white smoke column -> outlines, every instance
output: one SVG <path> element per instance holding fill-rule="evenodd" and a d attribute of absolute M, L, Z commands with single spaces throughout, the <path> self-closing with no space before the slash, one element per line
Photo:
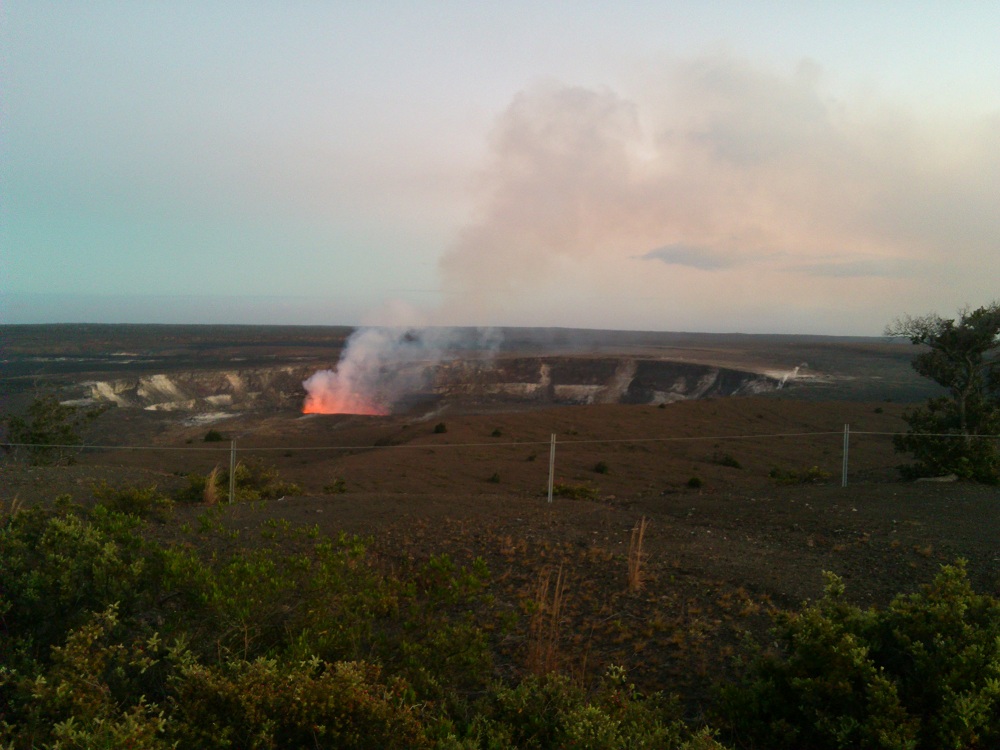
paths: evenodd
<path fill-rule="evenodd" d="M 462 355 L 492 358 L 499 343 L 499 335 L 494 329 L 452 328 L 367 327 L 359 329 L 352 334 L 335 370 L 323 370 L 315 373 L 303 383 L 307 393 L 303 413 L 388 415 L 402 399 L 427 387 L 434 369 L 443 359 Z"/>

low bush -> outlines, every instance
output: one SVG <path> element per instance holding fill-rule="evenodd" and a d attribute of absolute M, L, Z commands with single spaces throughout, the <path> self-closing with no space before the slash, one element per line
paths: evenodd
<path fill-rule="evenodd" d="M 692 733 L 681 719 L 678 705 L 659 694 L 643 696 L 628 682 L 623 668 L 611 666 L 607 671 L 598 689 L 591 695 L 563 676 L 553 674 L 529 677 L 516 686 L 497 685 L 491 692 L 473 723 L 471 733 L 476 742 L 475 747 L 505 749 L 524 748 L 590 748 L 606 750 L 672 750 L 725 750 L 712 737 L 710 732 Z"/>
<path fill-rule="evenodd" d="M 597 488 L 588 484 L 574 484 L 554 482 L 552 492 L 553 496 L 563 497 L 572 499 L 591 500 L 598 499 L 601 491 Z"/>
<path fill-rule="evenodd" d="M 664 748 L 668 750 L 720 750 L 713 732 L 685 724 L 678 702 L 659 693 L 641 694 L 618 667 L 610 667 L 598 684 L 589 686 L 547 669 L 528 676 L 512 667 L 510 645 L 523 649 L 530 626 L 497 590 L 482 559 L 463 566 L 444 556 L 393 562 L 390 573 L 365 539 L 272 523 L 275 545 L 253 549 L 233 544 L 221 522 L 170 544 L 139 515 L 99 504 L 87 509 L 62 496 L 52 507 L 5 508 L 0 538 L 0 747 L 270 748 L 274 747 L 413 748 Z M 848 603 L 842 581 L 830 573 L 822 599 L 776 615 L 773 635 L 741 655 L 737 678 L 720 689 L 712 715 L 736 748 L 924 749 L 1000 747 L 1000 599 L 973 591 L 962 563 L 943 567 L 931 582 L 877 610 Z M 552 628 L 562 627 L 565 611 L 552 604 Z"/>
<path fill-rule="evenodd" d="M 776 484 L 781 485 L 816 484 L 824 483 L 832 477 L 831 473 L 823 470 L 817 466 L 813 466 L 797 470 L 787 470 L 776 467 L 771 469 L 769 473 L 769 477 L 774 480 Z"/>
<path fill-rule="evenodd" d="M 346 481 L 342 478 L 337 477 L 323 487 L 323 492 L 326 494 L 342 494 L 347 492 Z"/>
<path fill-rule="evenodd" d="M 249 502 L 302 494 L 302 489 L 299 485 L 282 480 L 277 469 L 258 460 L 236 463 L 234 475 L 235 502 Z M 188 486 L 180 490 L 175 496 L 179 502 L 213 504 L 211 498 L 229 500 L 230 474 L 228 469 L 216 468 L 207 475 L 188 474 Z"/>
<path fill-rule="evenodd" d="M 154 517 L 162 520 L 169 514 L 174 505 L 173 499 L 159 492 L 156 486 L 138 487 L 131 485 L 115 486 L 103 481 L 92 486 L 91 490 L 98 502 L 114 511 L 135 515 L 141 518 Z"/>
<path fill-rule="evenodd" d="M 502 638 L 506 629 L 490 619 L 487 592 L 489 573 L 480 561 L 464 569 L 443 556 L 383 575 L 361 539 L 344 536 L 329 540 L 289 528 L 281 548 L 223 552 L 209 539 L 204 557 L 188 543 L 168 547 L 146 540 L 143 520 L 99 505 L 88 511 L 67 501 L 57 508 L 12 512 L 0 533 L 0 747 L 288 747 L 309 746 L 357 748 L 456 746 L 454 721 L 473 714 L 470 697 L 485 694 L 494 675 L 488 632 Z M 225 533 L 224 529 L 205 528 L 205 534 Z"/>
<path fill-rule="evenodd" d="M 897 596 L 885 610 L 863 610 L 845 602 L 843 581 L 829 573 L 824 598 L 795 612 L 783 612 L 777 620 L 775 649 L 761 650 L 747 661 L 744 680 L 723 690 L 719 719 L 750 745 L 777 748 L 884 748 L 917 749 L 996 747 L 1000 741 L 1000 600 L 973 592 L 961 563 L 943 568 L 933 581 L 914 594 Z"/>
<path fill-rule="evenodd" d="M 743 468 L 740 462 L 730 454 L 725 454 L 715 453 L 712 458 L 712 463 L 722 466 L 737 469 L 741 469 Z"/>
<path fill-rule="evenodd" d="M 47 394 L 34 399 L 22 415 L 8 414 L 0 419 L 7 432 L 6 440 L 15 445 L 10 447 L 9 454 L 15 457 L 25 457 L 33 464 L 42 465 L 72 462 L 79 451 L 78 445 L 82 440 L 82 434 L 88 426 L 107 410 L 107 406 L 82 407 L 61 403 L 55 395 Z"/>
<path fill-rule="evenodd" d="M 182 747 L 212 749 L 239 747 L 264 748 L 294 748 L 319 747 L 380 750 L 384 748 L 429 748 L 434 745 L 424 729 L 420 709 L 408 700 L 409 687 L 403 679 L 383 679 L 377 666 L 363 662 L 325 662 L 317 658 L 296 662 L 265 658 L 250 660 L 234 658 L 219 666 L 181 661 L 172 680 L 173 710 L 170 737 Z"/>

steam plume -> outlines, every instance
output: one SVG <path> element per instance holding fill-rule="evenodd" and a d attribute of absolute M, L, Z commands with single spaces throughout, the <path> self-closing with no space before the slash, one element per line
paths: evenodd
<path fill-rule="evenodd" d="M 359 329 L 351 336 L 335 370 L 319 370 L 303 383 L 307 393 L 303 413 L 388 415 L 405 398 L 428 387 L 432 378 L 433 368 L 446 358 L 458 356 L 492 357 L 499 343 L 499 334 L 494 329 L 429 327 L 421 328 L 394 327 L 370 327 Z"/>
<path fill-rule="evenodd" d="M 497 119 L 474 213 L 440 261 L 442 289 L 450 319 L 522 325 L 683 328 L 785 332 L 865 331 L 903 308 L 948 307 L 993 295 L 983 262 L 995 256 L 1000 223 L 992 206 L 1000 174 L 997 114 L 946 119 L 850 91 L 833 96 L 818 65 L 807 61 L 785 73 L 724 54 L 673 62 L 649 71 L 633 89 L 620 91 L 545 83 L 521 91 Z"/>

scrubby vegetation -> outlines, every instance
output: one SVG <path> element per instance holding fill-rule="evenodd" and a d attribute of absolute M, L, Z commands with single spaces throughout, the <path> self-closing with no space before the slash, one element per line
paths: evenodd
<path fill-rule="evenodd" d="M 301 489 L 298 485 L 282 480 L 276 468 L 259 460 L 250 460 L 237 463 L 233 474 L 234 502 L 248 502 L 278 498 L 283 496 L 301 494 Z M 178 500 L 185 502 L 205 502 L 212 504 L 219 499 L 228 499 L 230 484 L 230 473 L 228 469 L 217 467 L 207 475 L 195 474 L 188 474 L 189 486 L 178 494 Z"/>
<path fill-rule="evenodd" d="M 742 464 L 734 457 L 730 454 L 716 452 L 712 458 L 712 462 L 719 465 L 736 469 L 743 469 Z"/>
<path fill-rule="evenodd" d="M 980 748 L 1000 743 L 1000 600 L 973 590 L 961 563 L 944 567 L 932 582 L 878 610 L 849 604 L 842 581 L 830 574 L 824 598 L 775 615 L 773 636 L 738 650 L 736 678 L 719 685 L 708 715 L 685 715 L 676 697 L 638 690 L 621 666 L 602 667 L 599 680 L 565 669 L 551 654 L 562 620 L 563 571 L 518 608 L 496 598 L 492 573 L 481 559 L 461 566 L 445 555 L 388 563 L 373 552 L 372 541 L 269 520 L 252 541 L 223 526 L 218 508 L 206 508 L 197 527 L 164 536 L 161 521 L 175 510 L 168 497 L 150 488 L 99 485 L 85 507 L 64 495 L 45 508 L 8 504 L 0 515 L 0 748 L 64 747 L 345 748 L 834 748 Z M 643 581 L 643 518 L 629 544 L 628 590 L 639 590 Z"/>
<path fill-rule="evenodd" d="M 913 478 L 954 474 L 959 477 L 992 484 L 1000 483 L 1000 336 L 1000 301 L 977 309 L 962 311 L 957 319 L 945 319 L 935 314 L 915 318 L 907 316 L 887 326 L 886 335 L 906 338 L 925 349 L 913 361 L 914 370 L 948 390 L 947 395 L 931 399 L 926 405 L 912 409 L 904 417 L 910 428 L 907 434 L 896 436 L 895 445 L 898 451 L 912 454 L 915 462 L 900 467 L 905 478 Z"/>
<path fill-rule="evenodd" d="M 575 483 L 555 482 L 554 481 L 552 491 L 553 496 L 573 499 L 588 500 L 593 500 L 600 497 L 600 490 L 592 485 L 584 483 L 574 484 Z"/>
<path fill-rule="evenodd" d="M 62 404 L 52 393 L 35 397 L 23 415 L 6 415 L 1 422 L 7 433 L 6 442 L 12 444 L 14 455 L 26 457 L 33 464 L 42 465 L 71 462 L 78 450 L 75 446 L 81 444 L 81 437 L 86 428 L 105 411 L 107 407 L 95 407 L 83 408 L 68 404 Z"/>
<path fill-rule="evenodd" d="M 776 484 L 781 485 L 812 484 L 823 483 L 829 480 L 832 475 L 828 472 L 821 469 L 817 466 L 811 466 L 796 470 L 792 470 L 775 467 L 769 471 L 769 476 Z"/>
<path fill-rule="evenodd" d="M 64 496 L 52 508 L 9 508 L 0 517 L 0 563 L 4 572 L 0 614 L 0 747 L 272 748 L 291 747 L 383 748 L 456 747 L 682 747 L 691 736 L 671 700 L 639 694 L 620 670 L 609 672 L 599 689 L 589 692 L 559 674 L 500 681 L 495 648 L 518 624 L 492 604 L 489 570 L 479 561 L 462 568 L 443 555 L 386 575 L 362 538 L 323 539 L 309 529 L 276 529 L 274 546 L 215 554 L 210 538 L 224 532 L 208 523 L 179 544 L 156 543 L 141 517 L 100 503 L 87 510 Z M 705 735 L 691 747 L 715 746 Z"/>
<path fill-rule="evenodd" d="M 945 566 L 936 578 L 916 593 L 898 597 L 884 610 L 864 610 L 845 602 L 843 581 L 829 573 L 825 597 L 794 612 L 783 612 L 777 617 L 776 645 L 749 658 L 743 682 L 725 688 L 719 714 L 721 723 L 764 748 L 865 748 L 920 749 L 997 747 L 1000 733 L 1000 600 L 973 592 L 962 565 Z"/>

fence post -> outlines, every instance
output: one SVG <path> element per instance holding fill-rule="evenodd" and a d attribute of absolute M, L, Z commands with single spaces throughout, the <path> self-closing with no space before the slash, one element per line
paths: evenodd
<path fill-rule="evenodd" d="M 849 424 L 844 424 L 843 447 L 843 455 L 842 478 L 842 487 L 848 487 L 848 470 L 849 462 L 848 458 L 849 454 L 849 434 L 850 436 Z"/>
<path fill-rule="evenodd" d="M 552 503 L 553 499 L 554 477 L 554 472 L 556 445 L 556 433 L 551 434 L 549 468 L 547 502 Z"/>
<path fill-rule="evenodd" d="M 229 503 L 232 504 L 235 498 L 235 478 L 236 456 L 236 444 L 234 439 L 231 442 L 230 466 L 229 475 Z"/>

